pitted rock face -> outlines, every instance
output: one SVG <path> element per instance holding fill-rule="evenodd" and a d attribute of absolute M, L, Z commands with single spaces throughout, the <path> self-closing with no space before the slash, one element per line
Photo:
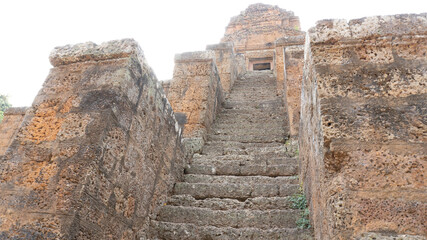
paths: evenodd
<path fill-rule="evenodd" d="M 270 48 L 274 46 L 276 39 L 286 36 L 301 34 L 300 27 L 299 18 L 295 16 L 293 12 L 287 11 L 278 7 L 264 4 L 254 4 L 251 5 L 239 15 L 232 18 L 221 41 L 222 42 L 233 42 L 235 47 L 239 51 L 257 49 Z"/>
<path fill-rule="evenodd" d="M 425 133 L 427 129 L 426 109 L 427 95 L 426 89 L 427 75 L 427 14 L 402 15 L 373 17 L 352 20 L 348 22 L 344 20 L 321 20 L 315 27 L 310 29 L 306 43 L 302 98 L 300 133 L 301 170 L 311 205 L 311 211 L 317 239 L 366 239 L 370 236 L 382 236 L 376 232 L 391 233 L 390 237 L 408 236 L 406 239 L 425 239 L 427 199 L 425 178 L 427 139 Z"/>
<path fill-rule="evenodd" d="M 60 47 L 56 47 L 50 54 L 49 59 L 52 65 L 56 67 L 73 63 L 89 61 L 96 61 L 129 57 L 129 56 L 138 52 L 142 52 L 138 44 L 135 40 L 131 39 L 125 39 L 121 40 L 116 40 L 103 43 L 99 45 L 92 42 L 89 42 L 72 45 L 68 45 Z"/>
<path fill-rule="evenodd" d="M 152 70 L 146 63 L 141 50 L 135 41 L 127 39 L 99 44 L 87 43 L 57 48 L 51 54 L 51 61 L 54 66 L 30 109 L 26 114 L 18 131 L 0 165 L 0 239 L 139 239 L 148 219 L 161 205 L 174 182 L 182 175 L 184 154 L 181 142 L 181 132 L 172 110 Z"/>

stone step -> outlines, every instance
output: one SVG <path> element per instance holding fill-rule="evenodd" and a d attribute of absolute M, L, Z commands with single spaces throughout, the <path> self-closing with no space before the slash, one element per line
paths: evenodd
<path fill-rule="evenodd" d="M 245 201 L 241 201 L 234 199 L 230 199 L 210 198 L 198 200 L 193 197 L 189 195 L 174 195 L 169 198 L 166 205 L 178 206 L 193 207 L 204 208 L 208 208 L 214 210 L 241 210 L 245 209 L 258 210 L 286 209 L 292 209 L 292 203 L 289 197 L 259 197 L 246 199 Z"/>
<path fill-rule="evenodd" d="M 237 141 L 210 141 L 205 144 L 202 150 L 202 154 L 210 157 L 213 156 L 238 155 L 252 155 L 256 159 L 264 159 L 269 158 L 273 159 L 282 158 L 290 158 L 294 157 L 297 153 L 296 146 L 276 142 L 260 143 L 259 142 L 255 143 L 256 142 L 249 143 Z"/>
<path fill-rule="evenodd" d="M 211 141 L 236 141 L 244 143 L 271 143 L 276 142 L 281 143 L 285 143 L 287 137 L 284 136 L 284 134 L 266 135 L 220 135 L 208 134 L 207 138 Z"/>
<path fill-rule="evenodd" d="M 179 223 L 152 221 L 150 226 L 153 237 L 150 239 L 175 240 L 240 240 L 269 239 L 304 240 L 310 240 L 314 239 L 310 230 L 302 230 L 295 228 L 276 228 L 270 229 L 248 228 L 217 227 L 211 226 L 200 226 L 199 224 Z"/>
<path fill-rule="evenodd" d="M 251 86 L 246 87 L 240 86 L 242 87 L 235 88 L 227 97 L 227 99 L 232 99 L 236 98 L 236 100 L 244 99 L 248 98 L 255 99 L 263 100 L 272 99 L 277 99 L 279 98 L 276 93 L 277 91 L 275 86 L 273 87 L 261 87 L 263 88 Z"/>
<path fill-rule="evenodd" d="M 281 185 L 294 184 L 298 184 L 298 176 L 288 176 L 272 177 L 264 176 L 232 176 L 228 175 L 220 176 L 213 175 L 193 174 L 184 174 L 184 182 L 189 183 L 207 183 L 234 184 L 247 185 L 266 184 L 275 185 L 273 184 Z"/>
<path fill-rule="evenodd" d="M 230 198 L 234 199 L 245 200 L 249 198 L 258 197 L 284 197 L 289 196 L 298 192 L 299 184 L 284 184 L 280 185 L 276 184 L 251 184 L 253 185 L 245 184 L 219 183 L 194 183 L 180 182 L 175 184 L 174 189 L 174 194 L 179 195 L 190 195 L 197 199 L 214 198 Z"/>
<path fill-rule="evenodd" d="M 237 109 L 235 108 L 226 108 L 222 107 L 217 117 L 221 117 L 229 115 L 237 116 L 242 115 L 250 115 L 254 117 L 271 116 L 286 116 L 284 109 L 285 108 L 282 108 L 283 110 L 275 108 L 267 109 L 246 108 Z"/>
<path fill-rule="evenodd" d="M 290 162 L 286 162 L 282 164 L 270 164 L 266 161 L 262 162 L 263 161 L 246 161 L 229 161 L 225 162 L 221 161 L 208 161 L 202 162 L 198 161 L 194 161 L 189 165 L 185 169 L 185 173 L 190 174 L 222 175 L 250 176 L 256 176 L 256 175 L 273 177 L 280 176 L 292 176 L 298 174 L 298 163 L 295 161 Z"/>
<path fill-rule="evenodd" d="M 267 112 L 261 112 L 259 113 L 249 113 L 245 114 L 229 113 L 224 113 L 219 116 L 215 119 L 215 124 L 220 125 L 235 124 L 233 125 L 246 124 L 264 124 L 269 123 L 280 124 L 286 128 L 288 127 L 286 116 L 276 113 L 275 114 Z"/>
<path fill-rule="evenodd" d="M 218 124 L 215 128 L 211 130 L 210 134 L 213 135 L 224 136 L 229 135 L 229 136 L 233 135 L 237 136 L 250 135 L 275 135 L 280 134 L 281 136 L 285 136 L 287 132 L 282 121 L 274 124 L 265 124 L 265 126 L 255 127 L 251 127 L 257 125 L 252 123 L 246 123 L 234 124 L 234 127 L 227 127 L 226 124 Z"/>
<path fill-rule="evenodd" d="M 221 166 L 224 164 L 240 164 L 252 165 L 250 164 L 257 165 L 289 165 L 298 166 L 298 158 L 280 157 L 274 158 L 270 155 L 265 156 L 261 155 L 242 155 L 234 154 L 209 156 L 211 155 L 194 154 L 191 160 L 191 164 L 198 165 L 208 165 Z"/>
<path fill-rule="evenodd" d="M 235 228 L 254 227 L 262 229 L 275 228 L 292 228 L 296 227 L 296 220 L 299 218 L 301 210 L 286 209 L 286 210 L 237 210 L 214 210 L 205 208 L 201 208 L 177 206 L 170 206 L 166 205 L 161 208 L 156 220 L 167 222 L 196 224 L 200 226 L 231 227 Z"/>
<path fill-rule="evenodd" d="M 231 91 L 229 96 L 233 96 L 237 94 L 241 94 L 249 92 L 256 94 L 261 93 L 268 93 L 268 96 L 274 96 L 277 90 L 276 84 L 262 83 L 256 83 L 252 82 L 254 83 L 238 83 L 234 85 L 233 84 L 233 89 Z"/>
<path fill-rule="evenodd" d="M 267 122 L 249 122 L 249 121 L 243 125 L 240 123 L 222 123 L 218 121 L 216 121 L 213 125 L 213 130 L 212 132 L 218 133 L 225 132 L 229 130 L 240 129 L 255 130 L 259 129 L 266 130 L 273 129 L 271 130 L 278 129 L 284 129 L 286 125 L 285 126 L 285 121 L 282 119 L 272 119 L 271 121 Z"/>
<path fill-rule="evenodd" d="M 228 100 L 223 103 L 223 107 L 227 109 L 252 109 L 256 110 L 265 109 L 269 109 L 273 110 L 276 109 L 281 109 L 283 108 L 283 104 L 281 99 L 273 99 L 275 100 L 257 101 L 253 101 L 247 100 L 249 101 L 237 100 L 233 100 L 235 101 Z"/>

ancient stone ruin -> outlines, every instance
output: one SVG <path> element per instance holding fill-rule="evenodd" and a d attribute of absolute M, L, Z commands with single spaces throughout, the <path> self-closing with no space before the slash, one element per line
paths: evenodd
<path fill-rule="evenodd" d="M 107 42 L 102 44 L 86 43 L 55 48 L 49 57 L 53 67 L 30 108 L 9 108 L 0 127 L 0 239 L 326 239 L 427 239 L 427 186 L 425 180 L 427 161 L 427 14 L 418 14 L 373 17 L 351 20 L 321 20 L 307 33 L 300 31 L 299 20 L 293 13 L 271 5 L 253 4 L 231 20 L 220 43 L 207 46 L 206 51 L 176 54 L 172 81 L 159 82 L 144 58 L 143 52 L 134 40 L 128 39 Z"/>

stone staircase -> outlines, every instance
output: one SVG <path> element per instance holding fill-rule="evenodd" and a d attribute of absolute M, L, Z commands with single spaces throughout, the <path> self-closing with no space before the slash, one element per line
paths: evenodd
<path fill-rule="evenodd" d="M 237 80 L 221 111 L 218 115 L 215 123 L 201 154 L 195 154 L 192 161 L 185 170 L 184 182 L 175 183 L 174 194 L 161 209 L 156 219 L 151 222 L 152 239 L 311 239 L 311 231 L 298 229 L 296 223 L 301 210 L 291 209 L 290 196 L 298 191 L 298 163 L 295 155 L 296 147 L 286 141 L 287 132 L 286 116 L 283 112 L 282 100 L 276 94 L 276 81 L 271 71 L 262 71 L 249 73 Z"/>

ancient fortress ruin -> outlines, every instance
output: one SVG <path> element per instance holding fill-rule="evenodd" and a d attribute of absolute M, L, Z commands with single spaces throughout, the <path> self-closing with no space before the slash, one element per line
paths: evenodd
<path fill-rule="evenodd" d="M 373 17 L 351 20 L 322 20 L 306 33 L 301 31 L 298 16 L 275 6 L 253 4 L 230 21 L 221 43 L 207 46 L 207 51 L 176 54 L 173 80 L 159 83 L 144 57 L 143 52 L 135 41 L 127 39 L 100 44 L 86 43 L 55 48 L 49 57 L 53 67 L 30 108 L 9 109 L 0 128 L 0 239 L 325 239 L 427 239 L 427 188 L 425 176 L 427 165 L 427 14 L 418 14 Z"/>

